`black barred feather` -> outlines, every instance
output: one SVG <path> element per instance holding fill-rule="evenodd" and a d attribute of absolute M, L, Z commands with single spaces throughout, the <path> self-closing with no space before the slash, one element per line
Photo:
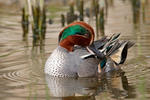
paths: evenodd
<path fill-rule="evenodd" d="M 101 39 L 96 41 L 88 47 L 88 50 L 92 52 L 91 54 L 85 55 L 81 58 L 86 59 L 92 57 L 96 57 L 102 60 L 103 59 L 108 58 L 106 57 L 110 57 L 115 63 L 119 65 L 119 64 L 123 64 L 125 61 L 127 57 L 127 55 L 128 49 L 134 45 L 134 43 L 130 41 L 119 41 L 119 39 L 120 33 L 115 33 L 117 34 L 113 34 L 110 38 L 104 37 Z"/>

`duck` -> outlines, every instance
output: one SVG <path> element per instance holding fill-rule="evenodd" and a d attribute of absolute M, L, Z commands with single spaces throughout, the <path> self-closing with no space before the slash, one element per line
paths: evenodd
<path fill-rule="evenodd" d="M 90 25 L 85 22 L 81 21 L 75 21 L 77 22 L 73 22 L 67 26 L 59 33 L 58 40 L 58 45 L 56 49 L 54 49 L 54 50 L 48 58 L 45 64 L 44 73 L 54 77 L 94 77 L 103 72 L 109 72 L 109 71 L 118 69 L 121 67 L 115 67 L 124 63 L 127 57 L 127 53 L 128 49 L 134 45 L 134 43 L 129 41 L 119 41 L 119 39 L 120 33 L 116 33 L 109 37 L 105 36 L 100 39 L 95 41 L 94 38 L 95 34 L 93 29 Z"/>

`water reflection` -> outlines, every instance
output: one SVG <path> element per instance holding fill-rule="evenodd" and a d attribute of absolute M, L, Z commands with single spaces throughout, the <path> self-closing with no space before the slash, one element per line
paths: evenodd
<path fill-rule="evenodd" d="M 106 92 L 110 94 L 108 95 L 112 98 L 118 99 L 121 98 L 133 98 L 136 96 L 133 94 L 134 88 L 130 86 L 129 86 L 127 77 L 125 76 L 125 72 L 124 72 L 122 70 L 116 71 L 115 71 L 107 73 L 106 73 L 102 76 L 103 78 L 101 80 L 101 84 L 99 90 L 101 90 L 101 92 L 99 94 L 100 97 L 102 95 L 103 97 Z"/>
<path fill-rule="evenodd" d="M 140 0 L 131 0 L 132 5 L 133 17 L 133 23 L 135 24 L 139 23 L 140 19 Z"/>
<path fill-rule="evenodd" d="M 124 73 L 125 72 L 120 71 L 118 72 L 111 72 L 98 76 L 100 77 L 94 78 L 77 78 L 79 79 L 71 78 L 61 78 L 53 77 L 48 75 L 44 76 L 46 77 L 46 82 L 47 82 L 50 93 L 51 98 L 52 98 L 55 100 L 57 97 L 57 100 L 58 100 L 58 98 L 62 100 L 85 100 L 97 100 L 97 98 L 102 97 L 100 96 L 104 97 L 103 94 L 107 92 L 112 98 L 120 98 L 127 97 L 129 96 L 128 92 L 129 88 L 128 81 Z M 130 92 L 131 94 L 131 90 L 130 88 Z"/>
<path fill-rule="evenodd" d="M 52 77 L 48 75 L 46 75 L 46 79 L 48 86 L 50 90 L 50 93 L 52 97 L 61 97 L 76 96 L 91 96 L 95 94 L 96 90 L 96 89 L 98 86 L 99 85 L 98 80 L 97 78 L 81 78 L 77 79 L 71 78 L 60 78 Z"/>

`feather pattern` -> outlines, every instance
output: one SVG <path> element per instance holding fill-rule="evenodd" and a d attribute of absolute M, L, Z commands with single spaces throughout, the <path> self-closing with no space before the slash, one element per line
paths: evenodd
<path fill-rule="evenodd" d="M 116 66 L 124 63 L 127 57 L 128 49 L 134 45 L 134 43 L 130 41 L 119 41 L 119 39 L 118 39 L 120 35 L 120 33 L 116 34 L 114 34 L 109 38 L 107 38 L 105 37 L 100 40 L 96 41 L 92 44 L 92 46 L 87 47 L 94 52 L 93 53 L 86 55 L 85 55 L 80 58 L 85 59 L 87 59 L 91 57 L 94 57 L 99 58 L 103 61 L 100 61 L 100 66 L 102 70 L 103 68 L 103 71 L 108 72 L 110 68 L 111 69 L 118 69 L 118 67 L 116 67 Z M 99 56 L 100 54 L 101 58 Z M 109 68 L 106 68 L 107 67 Z"/>

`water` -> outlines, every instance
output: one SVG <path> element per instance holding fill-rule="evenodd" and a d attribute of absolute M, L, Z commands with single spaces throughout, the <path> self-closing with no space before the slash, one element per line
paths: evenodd
<path fill-rule="evenodd" d="M 27 42 L 22 41 L 22 31 L 20 23 L 21 17 L 20 13 L 16 13 L 16 11 L 4 9 L 0 8 L 0 63 L 0 100 L 124 100 L 150 100 L 150 66 L 149 68 L 150 62 L 150 33 L 150 1 L 145 7 L 145 18 L 143 18 L 142 9 L 141 7 L 140 11 L 141 11 L 139 20 L 134 25 L 133 18 L 133 13 L 132 6 L 129 0 L 114 0 L 113 4 L 109 5 L 108 12 L 107 21 L 105 27 L 105 31 L 106 35 L 110 35 L 112 33 L 121 32 L 121 39 L 130 40 L 136 43 L 134 47 L 129 50 L 128 54 L 128 58 L 124 65 L 122 65 L 123 72 L 121 71 L 107 74 L 98 78 L 74 79 L 64 79 L 52 78 L 49 76 L 44 74 L 43 70 L 46 59 L 57 45 L 57 37 L 62 28 L 61 29 L 61 24 L 54 23 L 53 25 L 48 25 L 47 36 L 46 35 L 45 47 L 41 50 L 38 48 L 32 48 L 32 35 L 30 31 L 29 37 Z"/>

